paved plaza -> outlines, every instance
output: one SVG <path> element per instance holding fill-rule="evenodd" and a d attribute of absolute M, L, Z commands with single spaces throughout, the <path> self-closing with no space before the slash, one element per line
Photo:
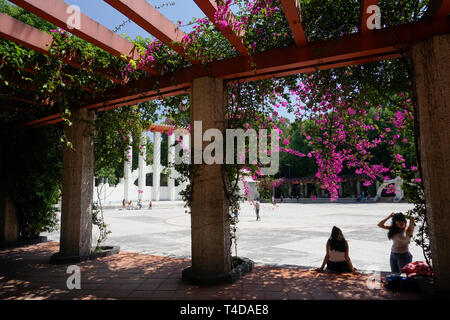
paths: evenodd
<path fill-rule="evenodd" d="M 257 265 L 276 266 L 299 266 L 308 268 L 320 266 L 324 257 L 326 242 L 334 225 L 340 227 L 349 243 L 351 258 L 355 267 L 360 270 L 390 271 L 389 258 L 391 243 L 387 238 L 387 232 L 377 227 L 377 223 L 391 212 L 404 212 L 414 206 L 406 203 L 284 203 L 275 205 L 265 203 L 261 204 L 261 221 L 257 221 L 253 208 L 249 203 L 242 203 L 238 226 L 238 255 L 252 259 Z M 120 245 L 121 251 L 151 254 L 157 256 L 191 259 L 191 246 L 190 215 L 186 213 L 182 202 L 155 202 L 152 210 L 133 210 L 111 209 L 105 210 L 105 219 L 112 233 L 105 244 Z M 410 248 L 414 260 L 424 260 L 421 248 L 412 242 Z M 49 240 L 59 241 L 59 231 L 48 235 Z M 98 234 L 98 230 L 94 230 L 94 235 Z"/>
<path fill-rule="evenodd" d="M 67 265 L 50 265 L 50 257 L 59 251 L 59 244 L 55 242 L 48 242 L 20 248 L 0 250 L 0 300 L 117 300 L 263 300 L 334 300 L 338 299 L 373 300 L 421 299 L 420 295 L 409 292 L 392 292 L 385 289 L 368 289 L 367 284 L 370 275 L 360 274 L 344 274 L 340 275 L 320 273 L 300 268 L 282 268 L 263 266 L 255 266 L 254 270 L 234 283 L 208 287 L 185 284 L 181 279 L 181 271 L 192 263 L 189 259 L 171 258 L 144 254 L 125 252 L 107 257 L 82 262 L 77 264 L 80 269 L 81 278 L 79 290 L 69 290 L 67 286 Z M 177 311 L 174 307 L 164 311 L 166 319 L 175 319 Z"/>

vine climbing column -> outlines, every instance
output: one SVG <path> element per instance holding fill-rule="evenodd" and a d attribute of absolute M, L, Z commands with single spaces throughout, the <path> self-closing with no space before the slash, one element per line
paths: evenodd
<path fill-rule="evenodd" d="M 191 177 L 192 191 L 191 214 L 192 268 L 183 271 L 183 279 L 197 280 L 201 279 L 205 282 L 214 283 L 220 282 L 231 269 L 230 243 L 229 202 L 226 197 L 222 174 L 223 164 L 206 164 L 202 159 L 202 152 L 209 143 L 203 141 L 203 135 L 206 130 L 214 128 L 224 132 L 226 128 L 225 115 L 225 103 L 224 84 L 222 80 L 208 77 L 195 79 L 192 86 L 191 99 L 191 153 L 193 157 L 193 176 Z M 194 126 L 201 122 L 201 129 Z"/>

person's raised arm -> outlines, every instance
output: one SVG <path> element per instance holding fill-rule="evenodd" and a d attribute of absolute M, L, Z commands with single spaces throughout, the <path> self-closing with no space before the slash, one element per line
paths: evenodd
<path fill-rule="evenodd" d="M 387 220 L 388 220 L 395 215 L 395 213 L 391 213 L 388 217 L 382 220 L 378 223 L 378 227 L 382 228 L 383 229 L 389 229 L 390 227 L 391 226 L 386 226 L 385 224 Z"/>
<path fill-rule="evenodd" d="M 414 232 L 415 222 L 414 218 L 411 216 L 409 219 L 409 225 L 406 231 L 406 234 L 410 237 L 412 237 Z"/>
<path fill-rule="evenodd" d="M 323 272 L 323 270 L 329 259 L 329 243 L 327 240 L 326 249 L 326 255 L 324 259 L 321 267 L 314 270 L 321 272 L 322 270 Z"/>
<path fill-rule="evenodd" d="M 345 259 L 347 262 L 352 272 L 355 272 L 355 270 L 352 264 L 351 260 L 349 256 L 349 248 L 347 240 L 346 242 L 345 255 Z"/>

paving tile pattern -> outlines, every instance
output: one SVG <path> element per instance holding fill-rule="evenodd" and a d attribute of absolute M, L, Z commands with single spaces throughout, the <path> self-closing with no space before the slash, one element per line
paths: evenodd
<path fill-rule="evenodd" d="M 49 265 L 51 255 L 58 251 L 60 245 L 56 242 L 47 242 L 26 247 L 0 250 L 0 299 L 5 300 L 80 300 L 110 299 L 153 300 L 166 300 L 170 299 L 193 300 L 304 300 L 317 299 L 321 300 L 338 299 L 417 299 L 421 297 L 410 293 L 395 293 L 384 290 L 369 290 L 366 285 L 367 275 L 338 275 L 322 273 L 300 268 L 286 268 L 262 266 L 256 266 L 252 273 L 246 275 L 236 283 L 211 287 L 204 287 L 185 284 L 181 279 L 181 270 L 191 265 L 189 260 L 126 252 L 104 258 L 78 263 L 81 271 L 81 290 L 68 290 L 66 283 L 68 278 L 67 265 Z"/>

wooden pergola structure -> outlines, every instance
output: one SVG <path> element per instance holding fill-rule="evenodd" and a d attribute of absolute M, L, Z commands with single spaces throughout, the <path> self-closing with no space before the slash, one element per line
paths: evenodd
<path fill-rule="evenodd" d="M 322 41 L 308 42 L 302 22 L 302 12 L 299 0 L 280 0 L 296 44 L 259 53 L 251 56 L 243 42 L 243 34 L 236 33 L 231 27 L 235 18 L 231 12 L 227 15 L 228 27 L 221 31 L 238 52 L 239 56 L 211 62 L 205 65 L 190 60 L 191 65 L 172 74 L 162 75 L 157 65 L 147 64 L 143 68 L 149 76 L 135 81 L 126 80 L 115 70 L 99 70 L 98 72 L 116 83 L 116 87 L 100 97 L 90 99 L 74 112 L 74 116 L 92 122 L 94 112 L 104 111 L 164 97 L 191 93 L 191 121 L 203 121 L 203 130 L 224 125 L 224 82 L 242 82 L 272 78 L 397 58 L 405 54 L 410 55 L 415 74 L 413 86 L 417 95 L 420 133 L 420 149 L 428 211 L 432 236 L 434 269 L 441 288 L 450 289 L 450 207 L 445 196 L 450 188 L 450 139 L 449 135 L 450 115 L 449 107 L 450 95 L 449 69 L 450 53 L 450 0 L 432 0 L 427 12 L 420 21 L 371 31 L 366 25 L 368 6 L 378 4 L 378 0 L 361 0 L 360 32 Z M 184 276 L 219 278 L 230 271 L 228 206 L 221 179 L 221 165 L 198 165 L 198 177 L 193 177 L 192 226 L 192 269 Z M 64 170 L 61 239 L 60 255 L 84 258 L 91 248 L 90 239 L 91 224 L 90 219 L 91 189 L 93 176 L 92 139 L 81 133 L 89 128 L 82 122 L 75 122 L 68 130 L 68 138 L 75 143 L 75 151 L 64 150 Z M 185 58 L 190 59 L 179 43 L 186 34 L 145 0 L 104 0 L 110 5 Z M 119 58 L 136 59 L 138 55 L 133 44 L 85 15 L 81 14 L 81 27 L 70 32 Z M 0 13 L 0 36 L 48 56 L 54 38 L 46 33 Z M 13 3 L 61 28 L 66 28 L 68 5 L 61 0 L 9 0 Z M 218 7 L 216 0 L 193 0 L 212 22 Z M 26 128 L 62 122 L 59 112 L 25 123 Z M 80 57 L 74 55 L 60 58 L 67 64 L 81 69 Z M 48 105 L 51 101 L 34 101 Z"/>

